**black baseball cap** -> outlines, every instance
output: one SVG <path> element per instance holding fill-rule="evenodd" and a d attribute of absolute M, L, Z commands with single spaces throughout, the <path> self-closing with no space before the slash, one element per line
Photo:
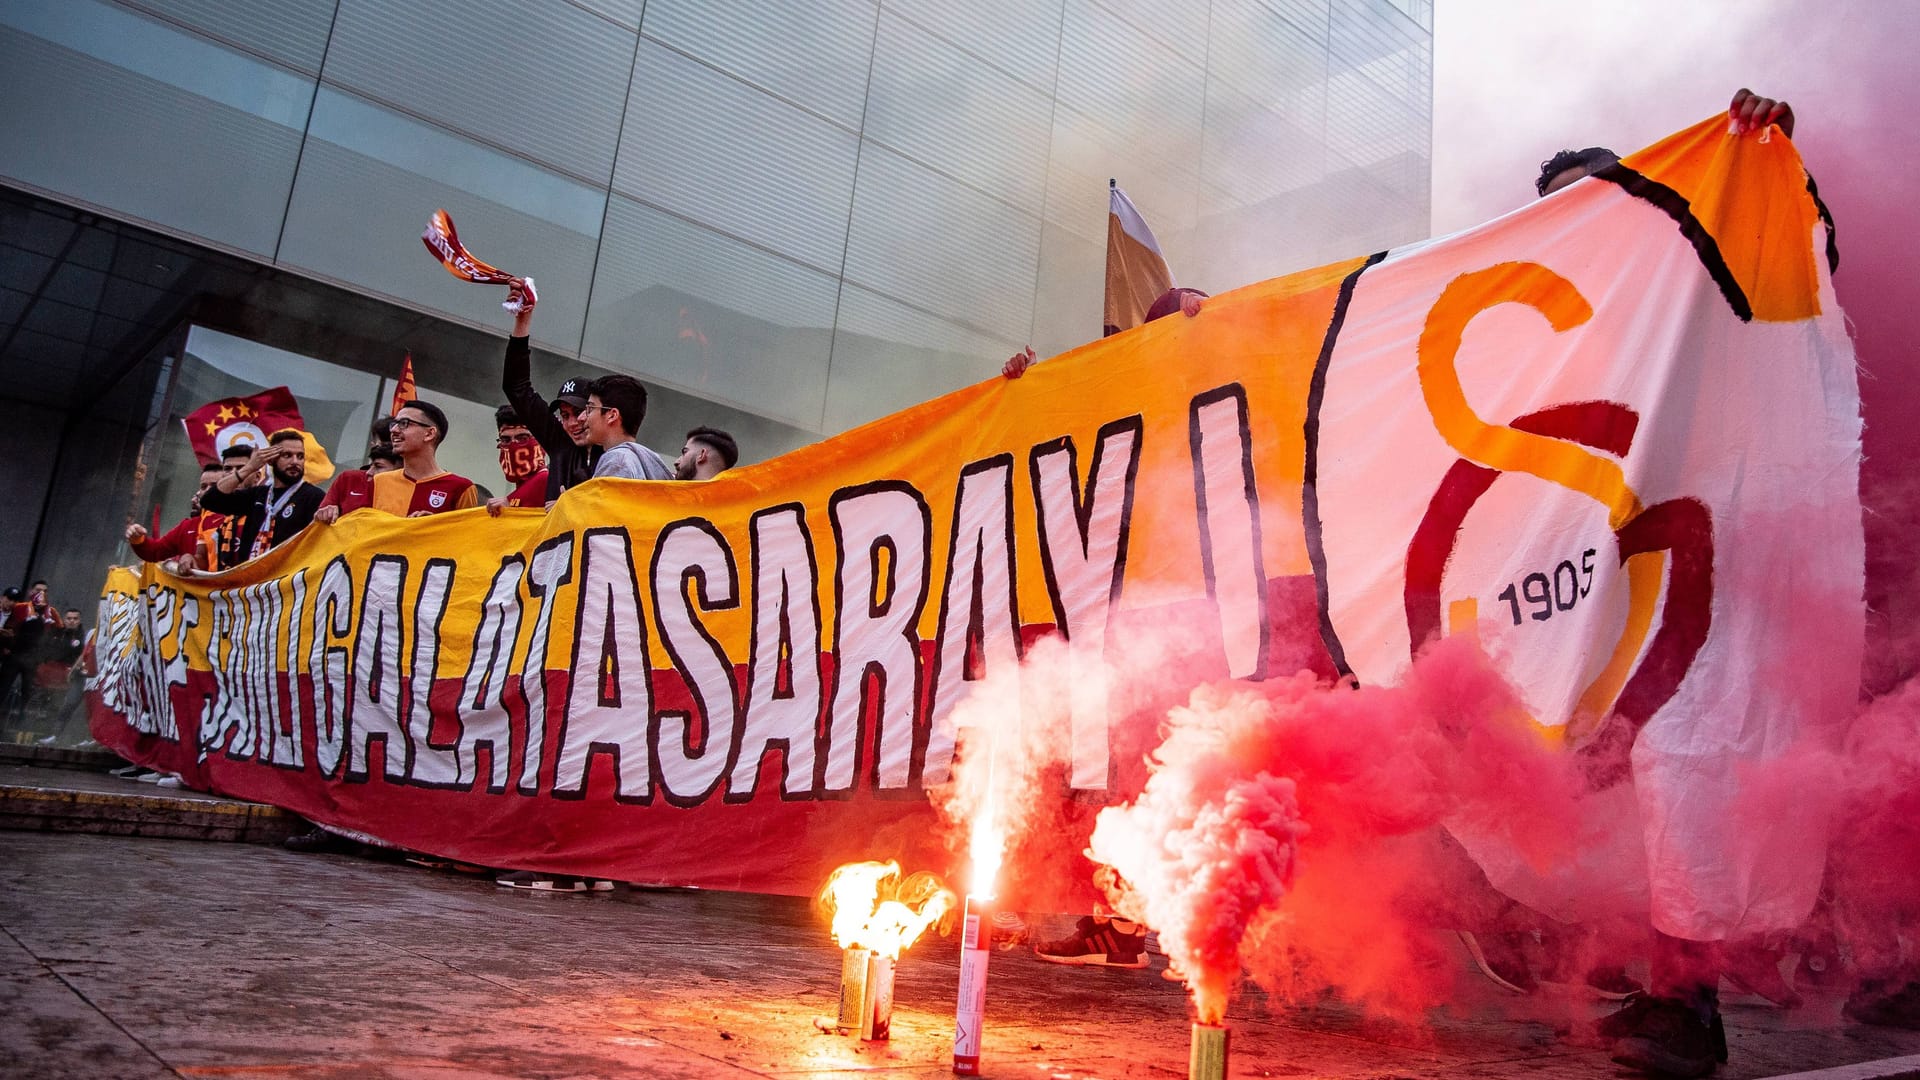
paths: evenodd
<path fill-rule="evenodd" d="M 17 587 L 6 587 L 1 595 L 8 599 L 16 601 L 23 599 L 23 593 L 21 589 Z"/>
<path fill-rule="evenodd" d="M 562 403 L 578 409 L 588 404 L 589 388 L 593 380 L 585 378 L 571 378 L 562 383 L 557 394 L 550 407 L 556 410 Z"/>

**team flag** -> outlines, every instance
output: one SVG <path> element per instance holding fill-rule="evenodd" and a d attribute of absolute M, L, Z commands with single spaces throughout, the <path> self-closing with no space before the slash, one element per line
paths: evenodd
<path fill-rule="evenodd" d="M 1104 335 L 1110 335 L 1144 324 L 1147 312 L 1155 300 L 1174 285 L 1173 277 L 1151 230 L 1126 194 L 1110 179 L 1110 206 L 1108 226 L 1104 324 Z"/>
<path fill-rule="evenodd" d="M 404 404 L 415 399 L 417 395 L 417 388 L 409 351 L 403 363 L 403 369 L 394 391 L 388 415 L 396 414 Z"/>
<path fill-rule="evenodd" d="M 221 399 L 202 406 L 182 419 L 197 461 L 204 465 L 218 464 L 224 451 L 235 444 L 254 448 L 264 445 L 273 432 L 288 428 L 300 430 L 306 447 L 306 480 L 321 483 L 333 476 L 334 466 L 323 448 L 307 429 L 295 399 L 286 386 L 278 386 L 250 396 Z"/>
<path fill-rule="evenodd" d="M 502 306 L 515 315 L 536 305 L 537 297 L 533 280 L 512 275 L 498 269 L 472 255 L 461 243 L 450 217 L 444 209 L 435 209 L 421 237 L 427 248 L 452 275 L 474 283 L 511 285 L 518 281 L 524 288 L 525 300 L 509 299 Z"/>

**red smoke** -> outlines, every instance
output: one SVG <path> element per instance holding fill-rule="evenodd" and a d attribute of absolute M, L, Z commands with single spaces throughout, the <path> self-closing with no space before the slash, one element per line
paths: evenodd
<path fill-rule="evenodd" d="M 1439 827 L 1452 822 L 1507 845 L 1520 859 L 1542 868 L 1568 860 L 1583 840 L 1572 827 L 1584 787 L 1571 758 L 1533 726 L 1514 692 L 1468 639 L 1449 639 L 1428 648 L 1399 687 L 1349 690 L 1303 675 L 1267 683 L 1205 686 L 1169 715 L 1167 741 L 1154 756 L 1145 790 L 1131 806 L 1102 811 L 1090 853 L 1125 879 L 1114 893 L 1115 908 L 1156 928 L 1172 963 L 1187 976 L 1201 1020 L 1218 1020 L 1242 968 L 1277 993 L 1333 986 L 1352 999 L 1408 1019 L 1443 997 L 1445 986 L 1420 959 L 1429 950 L 1418 931 L 1461 924 L 1453 896 L 1478 878 Z"/>

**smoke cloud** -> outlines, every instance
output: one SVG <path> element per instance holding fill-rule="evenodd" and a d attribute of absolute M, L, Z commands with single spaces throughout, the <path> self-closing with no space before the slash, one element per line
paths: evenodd
<path fill-rule="evenodd" d="M 1560 148 L 1605 144 L 1625 154 L 1724 107 L 1740 86 L 1793 103 L 1797 119 L 1794 141 L 1836 221 L 1841 260 L 1834 284 L 1853 329 L 1861 369 L 1865 443 L 1861 493 L 1867 508 L 1869 634 L 1867 687 L 1880 693 L 1920 670 L 1920 496 L 1906 466 L 1920 453 L 1920 426 L 1908 421 L 1920 404 L 1912 342 L 1920 339 L 1920 306 L 1911 301 L 1909 249 L 1920 229 L 1920 202 L 1911 195 L 1908 172 L 1920 156 L 1920 131 L 1911 114 L 1920 86 L 1909 51 L 1920 35 L 1920 5 L 1854 0 L 1761 0 L 1744 4 L 1679 5 L 1651 0 L 1544 6 L 1520 0 L 1486 0 L 1442 9 L 1435 19 L 1433 224 L 1436 235 L 1462 229 L 1531 201 L 1538 164 Z"/>
<path fill-rule="evenodd" d="M 1515 693 L 1469 638 L 1454 638 L 1429 647 L 1399 686 L 1350 690 L 1305 674 L 1264 684 L 1223 684 L 1198 688 L 1187 705 L 1173 710 L 1142 795 L 1129 806 L 1102 811 L 1090 845 L 1093 858 L 1119 872 L 1111 892 L 1117 909 L 1156 928 L 1172 964 L 1186 976 L 1202 1021 L 1218 1021 L 1243 968 L 1269 989 L 1286 996 L 1332 987 L 1389 1015 L 1407 1018 L 1444 998 L 1447 981 L 1426 962 L 1432 947 L 1423 931 L 1444 927 L 1489 929 L 1506 903 L 1495 896 L 1441 828 L 1451 824 L 1539 869 L 1566 862 L 1588 841 L 1573 826 L 1586 788 L 1575 762 L 1533 724 Z M 1458 898 L 1472 894 L 1489 911 L 1467 912 Z"/>

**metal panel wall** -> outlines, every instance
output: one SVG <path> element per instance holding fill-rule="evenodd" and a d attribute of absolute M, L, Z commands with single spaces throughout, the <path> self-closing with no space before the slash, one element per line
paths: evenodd
<path fill-rule="evenodd" d="M 768 431 L 828 433 L 992 373 L 1007 353 L 1027 342 L 1053 354 L 1098 334 L 1108 177 L 1117 177 L 1157 231 L 1179 281 L 1214 291 L 1426 234 L 1431 130 L 1432 4 L 1426 0 L 850 0 L 165 0 L 23 0 L 0 8 L 0 179 L 234 250 L 448 319 L 502 331 L 498 291 L 465 285 L 431 266 L 415 239 L 429 211 L 445 206 L 476 253 L 542 282 L 538 343 L 716 403 L 767 418 Z M 23 327 L 57 346 L 60 326 Z"/>
<path fill-rule="evenodd" d="M 322 77 L 327 81 L 449 129 L 501 147 L 593 183 L 604 184 L 611 174 L 634 47 L 634 34 L 562 0 L 342 0 Z"/>
<path fill-rule="evenodd" d="M 67 0 L 61 3 L 0 5 L 0 137 L 0 172 L 18 182 L 261 256 L 273 256 L 314 88 L 313 79 L 162 21 L 96 0 Z"/>

